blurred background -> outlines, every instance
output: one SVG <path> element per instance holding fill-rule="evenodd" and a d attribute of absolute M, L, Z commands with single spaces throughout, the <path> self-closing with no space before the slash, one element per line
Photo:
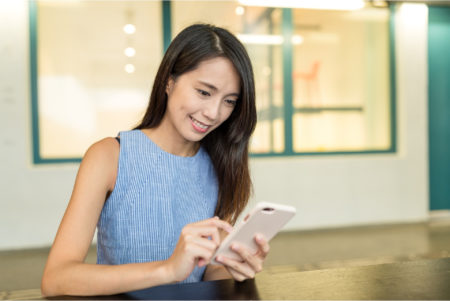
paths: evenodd
<path fill-rule="evenodd" d="M 164 52 L 173 37 L 185 27 L 194 23 L 209 23 L 229 29 L 244 43 L 253 62 L 257 95 L 258 124 L 251 141 L 251 169 L 255 192 L 248 206 L 258 201 L 268 201 L 296 206 L 298 213 L 274 242 L 273 253 L 267 263 L 273 270 L 295 266 L 307 269 L 336 266 L 341 262 L 371 263 L 394 258 L 407 259 L 422 255 L 449 256 L 450 190 L 450 1 L 388 1 L 366 0 L 330 1 L 321 0 L 271 1 L 244 0 L 228 1 L 164 1 L 0 0 L 0 266 L 11 271 L 0 277 L 0 290 L 39 288 L 38 280 L 49 248 L 70 197 L 80 160 L 89 145 L 106 136 L 116 136 L 119 131 L 130 129 L 137 124 L 145 111 L 155 75 Z M 28 281 L 20 275 L 33 274 L 39 275 Z M 25 261 L 39 255 L 35 261 Z M 14 270 L 19 280 L 13 280 Z"/>

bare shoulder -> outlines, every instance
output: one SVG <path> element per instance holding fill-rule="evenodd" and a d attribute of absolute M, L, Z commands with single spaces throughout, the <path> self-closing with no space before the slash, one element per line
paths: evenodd
<path fill-rule="evenodd" d="M 95 174 L 101 173 L 107 181 L 107 186 L 112 189 L 114 186 L 117 173 L 118 162 L 119 158 L 120 146 L 118 142 L 115 138 L 109 137 L 101 140 L 95 143 L 89 147 L 84 156 L 80 167 L 80 171 L 82 169 Z"/>
<path fill-rule="evenodd" d="M 103 159 L 101 158 L 108 159 L 115 158 L 119 156 L 120 146 L 118 142 L 115 138 L 109 137 L 108 137 L 94 143 L 94 144 L 90 146 L 86 153 L 84 157 L 90 157 L 92 156 L 97 158 L 98 159 Z"/>

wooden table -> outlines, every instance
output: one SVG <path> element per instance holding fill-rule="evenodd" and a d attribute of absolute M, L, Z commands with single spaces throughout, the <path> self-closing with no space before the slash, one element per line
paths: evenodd
<path fill-rule="evenodd" d="M 357 267 L 275 274 L 262 273 L 254 279 L 239 283 L 232 280 L 225 280 L 187 284 L 177 284 L 160 286 L 124 294 L 109 296 L 89 297 L 88 299 L 134 299 L 185 300 L 250 299 L 277 300 L 284 299 L 359 300 L 428 300 L 450 300 L 450 257 L 441 259 L 425 260 Z M 52 299 L 80 299 L 79 297 L 63 296 Z"/>

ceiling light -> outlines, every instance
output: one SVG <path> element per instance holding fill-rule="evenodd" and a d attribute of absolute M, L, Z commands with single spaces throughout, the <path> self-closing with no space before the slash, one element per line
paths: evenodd
<path fill-rule="evenodd" d="M 135 49 L 131 47 L 127 47 L 124 51 L 124 54 L 128 57 L 133 57 L 136 53 Z"/>
<path fill-rule="evenodd" d="M 124 69 L 126 69 L 124 70 L 128 73 L 133 73 L 135 70 L 135 68 L 133 64 L 126 64 Z"/>
<path fill-rule="evenodd" d="M 295 8 L 312 9 L 335 10 L 355 10 L 363 8 L 365 5 L 365 0 L 237 0 L 241 5 L 250 6 L 273 7 Z"/>
<path fill-rule="evenodd" d="M 292 43 L 296 45 L 302 44 L 304 40 L 305 39 L 301 36 L 299 35 L 295 35 L 293 36 L 292 37 Z"/>
<path fill-rule="evenodd" d="M 237 6 L 235 10 L 236 15 L 243 15 L 245 11 L 244 7 L 240 6 Z"/>
<path fill-rule="evenodd" d="M 127 34 L 131 34 L 135 33 L 136 29 L 136 27 L 132 24 L 126 24 L 123 28 L 124 32 Z"/>
<path fill-rule="evenodd" d="M 238 39 L 241 40 L 242 43 L 247 44 L 255 44 L 264 45 L 262 44 L 269 45 L 279 45 L 283 43 L 283 37 L 279 35 L 270 35 L 250 34 L 237 34 Z"/>
<path fill-rule="evenodd" d="M 237 34 L 238 39 L 244 44 L 270 45 L 281 45 L 284 41 L 284 40 L 283 36 L 279 35 L 272 35 L 252 34 Z M 304 39 L 302 36 L 298 35 L 293 35 L 291 39 L 292 44 L 298 45 L 302 43 L 303 43 Z"/>

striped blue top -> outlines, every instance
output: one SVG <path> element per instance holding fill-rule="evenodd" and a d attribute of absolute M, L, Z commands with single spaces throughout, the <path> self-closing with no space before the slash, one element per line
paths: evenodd
<path fill-rule="evenodd" d="M 101 213 L 98 224 L 97 243 L 97 263 L 111 265 L 147 262 L 165 260 L 170 257 L 178 241 L 182 228 L 187 224 L 213 217 L 218 197 L 218 185 L 214 168 L 207 152 L 201 147 L 194 157 L 181 157 L 165 152 L 160 148 L 140 130 L 120 132 L 120 150 L 117 176 L 114 190 L 106 201 Z M 184 282 L 194 282 L 201 281 L 205 267 L 201 268 L 196 267 Z"/>

